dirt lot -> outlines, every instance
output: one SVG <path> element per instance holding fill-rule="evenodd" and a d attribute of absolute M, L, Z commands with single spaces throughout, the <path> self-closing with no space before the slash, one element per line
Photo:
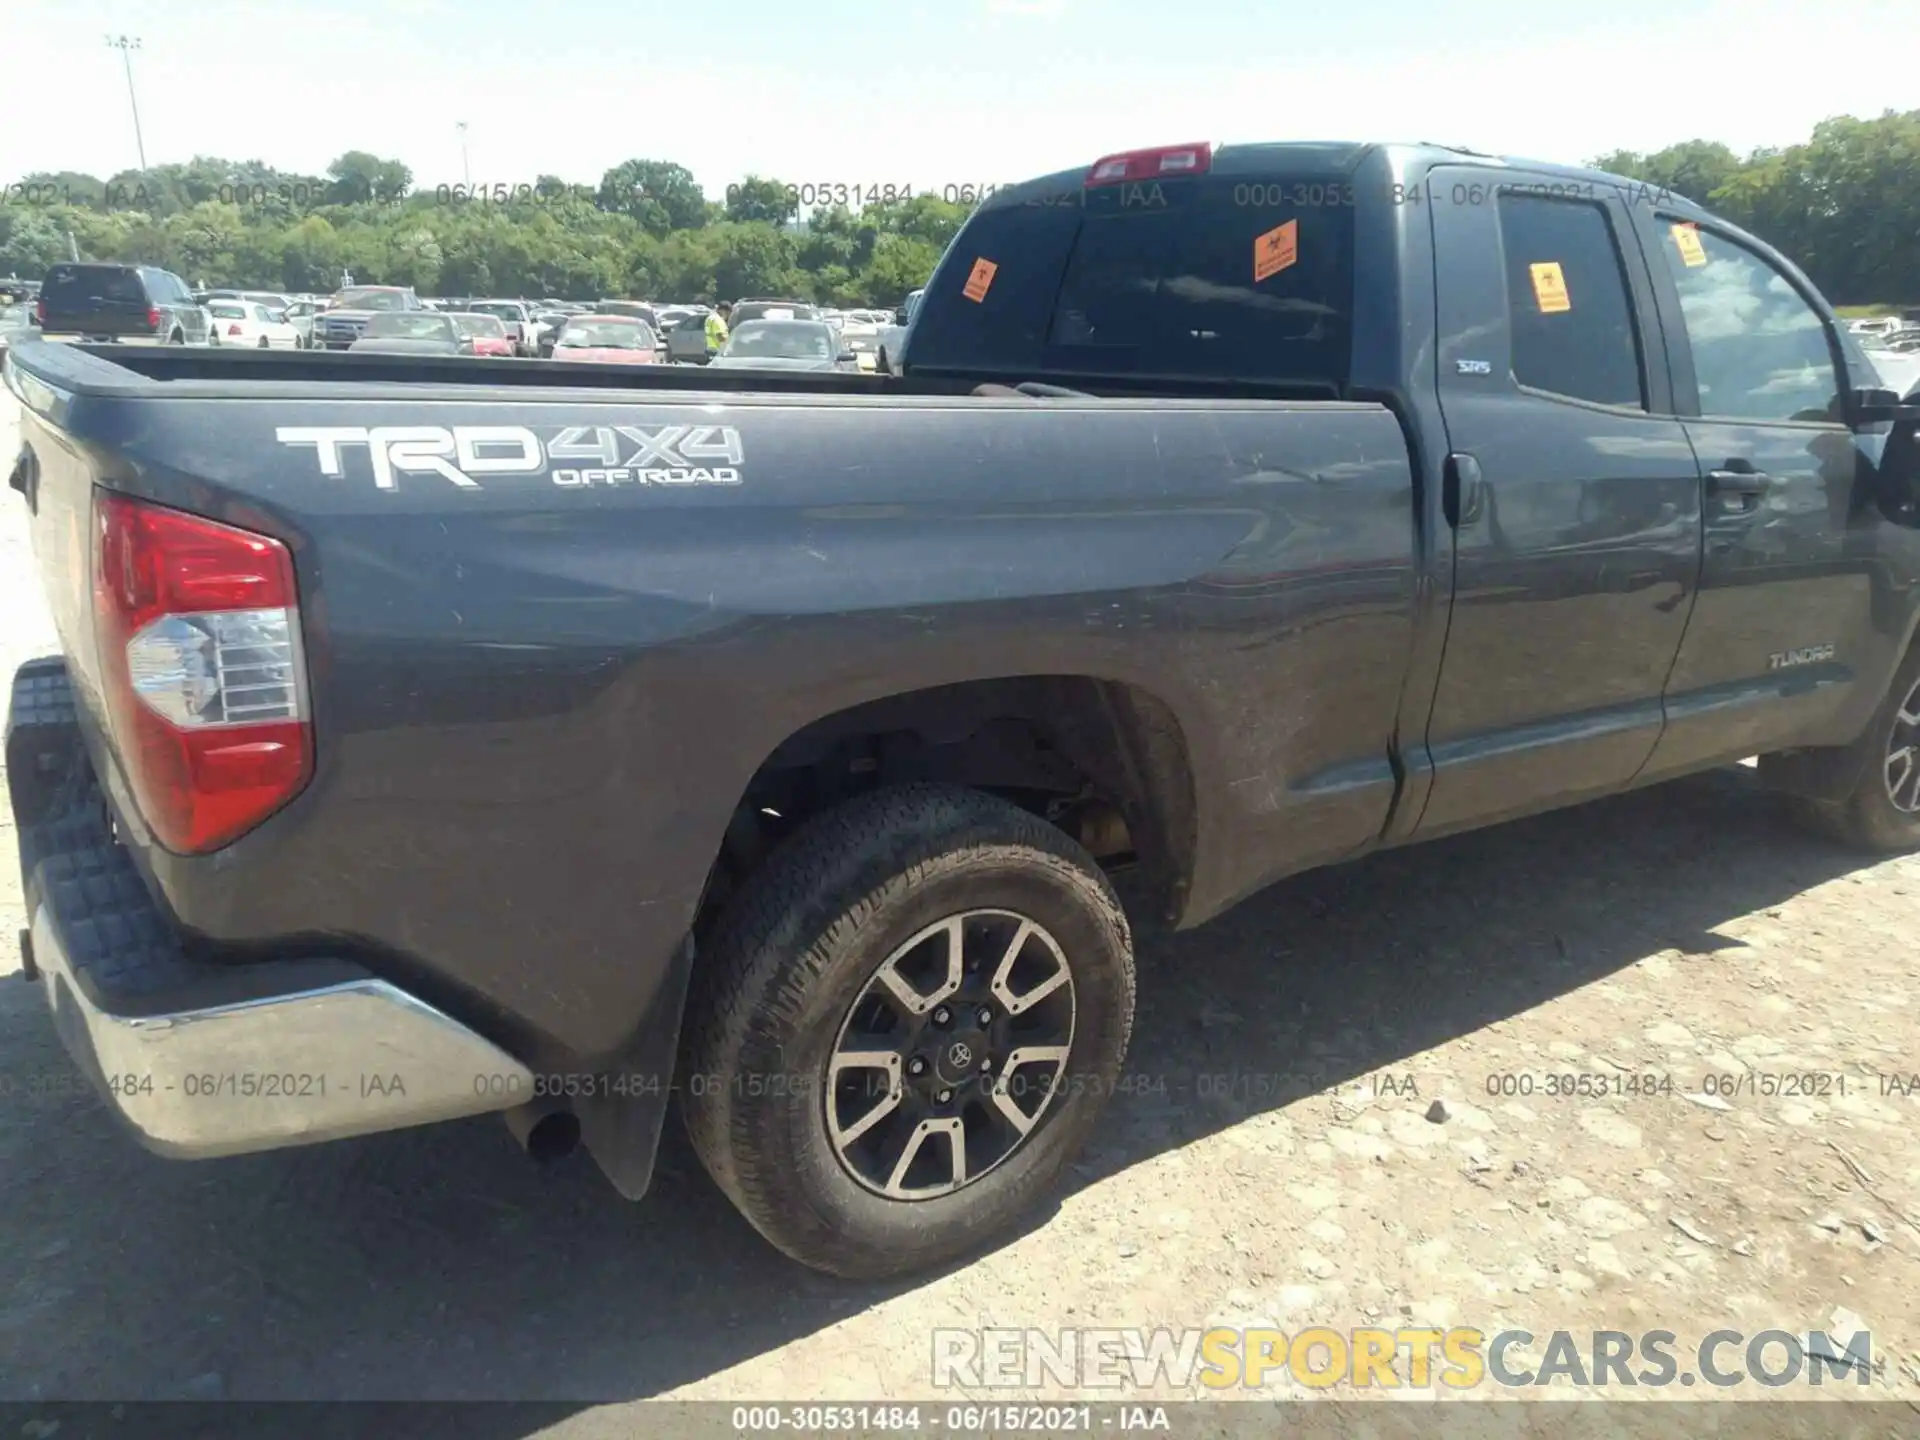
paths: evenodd
<path fill-rule="evenodd" d="M 1196 934 L 1143 933 L 1135 1080 L 1059 1203 L 1013 1243 L 955 1273 L 907 1286 L 849 1288 L 787 1265 L 736 1218 L 674 1135 L 650 1199 L 624 1204 L 584 1159 L 538 1173 L 493 1118 L 303 1151 L 192 1165 L 151 1159 L 123 1138 L 91 1095 L 62 1092 L 71 1070 L 9 946 L 0 967 L 0 1399 L 513 1397 L 584 1403 L 647 1398 L 930 1398 L 934 1327 L 1474 1325 L 1484 1330 L 1672 1329 L 1685 1345 L 1716 1329 L 1830 1329 L 1840 1307 L 1872 1329 L 1879 1396 L 1920 1397 L 1920 1094 L 1900 1093 L 1920 1068 L 1920 859 L 1866 864 L 1786 827 L 1740 769 L 1289 882 Z M 0 654 L 7 666 L 50 647 L 15 503 L 0 505 Z M 10 829 L 0 857 L 0 924 L 23 924 Z M 599 1410 L 566 1423 L 567 1434 L 630 1432 L 634 1417 Z M 1595 1076 L 1600 1093 L 1547 1094 L 1554 1074 Z M 15 449 L 9 400 L 0 455 Z"/>

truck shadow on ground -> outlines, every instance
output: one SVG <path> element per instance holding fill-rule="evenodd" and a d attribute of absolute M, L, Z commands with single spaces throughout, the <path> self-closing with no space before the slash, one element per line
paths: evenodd
<path fill-rule="evenodd" d="M 798 1269 L 763 1244 L 708 1182 L 672 1121 L 654 1193 L 638 1207 L 619 1200 L 584 1158 L 537 1171 L 492 1118 L 310 1149 L 183 1166 L 145 1156 L 72 1080 L 35 988 L 11 977 L 0 988 L 0 1368 L 0 1400 L 187 1398 L 540 1399 L 566 1404 L 641 1398 L 695 1381 L 825 1327 L 913 1284 L 848 1286 Z M 1129 1071 L 1152 1085 L 1117 1097 L 1097 1144 L 1071 1174 L 1074 1188 L 1108 1180 L 1139 1161 L 1532 1008 L 1668 947 L 1696 956 L 1728 945 L 1715 928 L 1861 866 L 1862 860 L 1790 829 L 1739 769 L 1293 879 L 1195 933 L 1141 933 L 1141 1007 Z M 466 1434 L 521 1433 L 540 1427 L 505 1411 Z"/>

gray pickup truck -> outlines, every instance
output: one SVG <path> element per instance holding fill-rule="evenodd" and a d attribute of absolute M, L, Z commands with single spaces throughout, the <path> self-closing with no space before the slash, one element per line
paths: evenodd
<path fill-rule="evenodd" d="M 1765 245 L 1681 200 L 1605 175 L 1421 146 L 1261 145 L 1140 150 L 997 192 L 958 233 L 916 309 L 897 374 L 780 374 L 425 357 L 129 351 L 17 342 L 4 373 L 24 412 L 13 473 L 64 652 L 15 678 L 6 754 L 32 924 L 24 949 L 70 1052 L 144 1144 L 168 1156 L 219 1156 L 497 1111 L 536 1156 L 585 1146 L 622 1194 L 642 1196 L 672 1101 L 712 1177 L 768 1240 L 812 1267 L 866 1277 L 941 1265 L 994 1241 L 1059 1178 L 1121 1083 L 1137 993 L 1130 926 L 1108 875 L 1133 866 L 1142 903 L 1191 928 L 1283 875 L 1755 756 L 1798 815 L 1870 850 L 1920 843 L 1920 604 L 1913 410 L 1885 391 L 1804 276 Z"/>

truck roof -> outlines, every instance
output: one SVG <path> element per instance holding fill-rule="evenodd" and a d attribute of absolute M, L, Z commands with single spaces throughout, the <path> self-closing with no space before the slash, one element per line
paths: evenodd
<path fill-rule="evenodd" d="M 1436 165 L 1465 163 L 1514 168 L 1583 184 L 1606 185 L 1630 192 L 1658 193 L 1661 203 L 1705 215 L 1705 210 L 1694 201 L 1643 181 L 1586 166 L 1485 153 L 1464 147 L 1422 142 L 1287 141 L 1220 144 L 1214 146 L 1208 173 L 1220 178 L 1278 175 L 1351 175 L 1370 154 L 1383 152 L 1395 174 L 1422 174 Z M 1091 163 L 1062 170 L 994 190 L 980 208 L 991 208 L 1083 186 Z"/>

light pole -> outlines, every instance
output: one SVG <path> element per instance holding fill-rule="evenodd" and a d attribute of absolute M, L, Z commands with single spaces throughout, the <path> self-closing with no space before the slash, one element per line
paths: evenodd
<path fill-rule="evenodd" d="M 130 61 L 130 53 L 141 49 L 141 37 L 119 36 L 106 36 L 107 47 L 117 49 L 121 52 L 126 75 L 142 175 L 147 168 Z"/>
<path fill-rule="evenodd" d="M 456 128 L 460 137 L 463 173 L 463 183 L 466 188 L 471 188 L 467 141 L 468 122 L 464 121 L 456 122 Z"/>

